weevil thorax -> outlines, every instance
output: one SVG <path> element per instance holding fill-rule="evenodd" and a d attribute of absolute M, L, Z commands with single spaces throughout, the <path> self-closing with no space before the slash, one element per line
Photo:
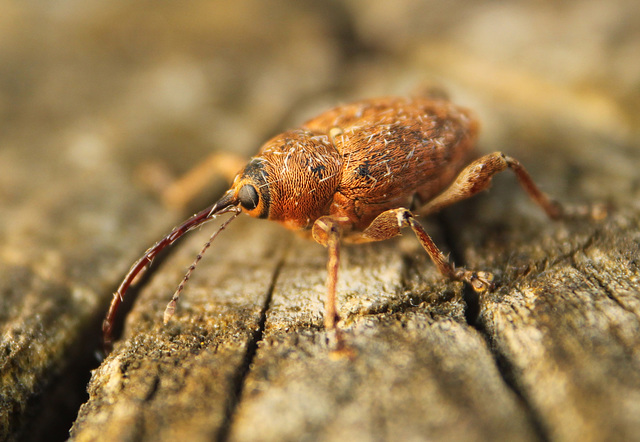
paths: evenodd
<path fill-rule="evenodd" d="M 300 129 L 285 132 L 269 140 L 251 160 L 234 181 L 232 188 L 244 212 L 254 217 L 263 218 L 280 222 L 287 228 L 295 230 L 310 228 L 318 217 L 328 214 L 332 200 L 341 178 L 341 157 L 328 136 Z"/>

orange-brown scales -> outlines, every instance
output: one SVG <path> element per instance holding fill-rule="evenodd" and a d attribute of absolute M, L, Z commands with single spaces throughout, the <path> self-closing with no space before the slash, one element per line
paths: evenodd
<path fill-rule="evenodd" d="M 393 98 L 367 100 L 334 108 L 304 123 L 300 129 L 285 132 L 269 140 L 238 176 L 231 188 L 239 190 L 245 185 L 253 183 L 259 199 L 254 208 L 249 204 L 244 209 L 249 215 L 281 222 L 289 229 L 309 229 L 316 219 L 324 215 L 332 215 L 352 224 L 353 229 L 360 230 L 368 226 L 377 215 L 389 209 L 407 207 L 430 200 L 447 186 L 468 162 L 477 136 L 477 123 L 467 110 L 453 105 L 448 100 L 433 100 L 425 98 Z"/>

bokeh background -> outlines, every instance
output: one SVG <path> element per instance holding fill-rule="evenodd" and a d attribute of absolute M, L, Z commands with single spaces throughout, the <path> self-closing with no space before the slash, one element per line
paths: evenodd
<path fill-rule="evenodd" d="M 335 103 L 380 94 L 406 94 L 434 84 L 446 87 L 456 100 L 475 109 L 485 125 L 483 147 L 489 149 L 516 124 L 524 125 L 534 118 L 543 130 L 572 131 L 622 140 L 638 125 L 640 50 L 639 5 L 633 1 L 464 1 L 398 1 L 394 2 L 338 1 L 241 1 L 226 5 L 203 1 L 180 4 L 176 2 L 67 1 L 53 3 L 4 1 L 0 6 L 0 108 L 3 155 L 17 155 L 34 168 L 31 152 L 49 156 L 33 176 L 32 186 L 39 186 L 67 171 L 112 167 L 134 169 L 144 161 L 165 161 L 176 174 L 193 166 L 207 150 L 223 149 L 250 155 L 266 137 Z M 4 198 L 15 199 L 28 190 L 14 185 L 11 173 L 4 172 L 1 180 Z M 112 165 L 125 155 L 127 162 Z M 43 152 L 33 146 L 47 144 Z"/>

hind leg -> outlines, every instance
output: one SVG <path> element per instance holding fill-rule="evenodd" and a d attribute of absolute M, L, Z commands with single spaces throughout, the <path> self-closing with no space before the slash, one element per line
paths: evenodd
<path fill-rule="evenodd" d="M 424 215 L 436 212 L 445 207 L 470 197 L 488 188 L 494 175 L 508 168 L 513 170 L 520 184 L 527 193 L 546 213 L 551 219 L 558 219 L 565 214 L 561 205 L 552 199 L 538 188 L 519 161 L 500 152 L 495 152 L 477 159 L 465 168 L 451 185 L 435 198 L 428 202 L 417 211 L 420 215 Z"/>

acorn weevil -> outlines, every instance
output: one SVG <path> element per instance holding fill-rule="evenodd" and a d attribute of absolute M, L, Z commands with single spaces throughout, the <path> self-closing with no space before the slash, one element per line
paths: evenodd
<path fill-rule="evenodd" d="M 433 213 L 444 207 L 470 197 L 489 187 L 493 175 L 508 168 L 514 171 L 522 187 L 550 218 L 557 219 L 563 215 L 562 207 L 539 190 L 521 164 L 516 160 L 500 152 L 485 155 L 471 162 L 479 124 L 469 111 L 444 99 L 422 97 L 408 98 L 389 97 L 361 101 L 337 107 L 309 120 L 298 129 L 287 131 L 269 140 L 236 177 L 230 189 L 215 203 L 186 220 L 148 250 L 132 267 L 115 293 L 103 325 L 104 343 L 109 348 L 114 319 L 119 305 L 133 280 L 157 254 L 187 232 L 224 213 L 234 213 L 211 237 L 179 286 L 166 309 L 164 319 L 165 324 L 174 312 L 178 297 L 195 266 L 216 235 L 242 212 L 254 217 L 278 221 L 288 229 L 307 232 L 317 242 L 328 248 L 328 269 L 324 324 L 328 331 L 335 330 L 338 319 L 335 296 L 341 241 L 358 243 L 385 240 L 399 235 L 403 227 L 411 228 L 441 274 L 453 280 L 464 281 L 480 293 L 492 288 L 493 274 L 455 267 L 439 249 L 415 217 Z"/>

